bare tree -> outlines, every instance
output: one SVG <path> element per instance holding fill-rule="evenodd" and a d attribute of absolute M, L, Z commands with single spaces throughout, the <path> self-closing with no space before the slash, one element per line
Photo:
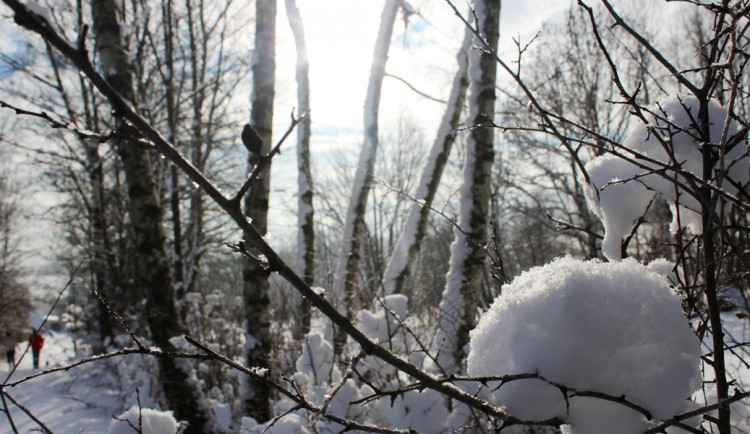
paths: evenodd
<path fill-rule="evenodd" d="M 251 118 L 250 123 L 257 133 L 262 143 L 259 149 L 249 149 L 249 171 L 263 170 L 245 198 L 244 212 L 252 221 L 255 228 L 262 234 L 266 234 L 270 186 L 270 165 L 264 167 L 259 164 L 271 152 L 273 111 L 274 107 L 275 83 L 276 0 L 260 0 L 256 2 L 255 53 L 257 60 L 253 65 L 253 84 L 251 102 Z M 271 339 L 270 330 L 270 306 L 268 272 L 262 265 L 252 262 L 246 262 L 243 271 L 243 288 L 247 329 L 251 343 L 248 347 L 247 363 L 251 366 L 270 368 Z M 270 399 L 270 388 L 262 382 L 254 381 L 247 400 L 248 414 L 260 421 L 266 421 L 272 417 Z M 243 136 L 246 147 L 248 143 Z"/>
<path fill-rule="evenodd" d="M 498 185 L 502 185 L 503 193 L 495 196 L 502 202 L 497 208 L 502 214 L 498 221 L 513 221 L 511 225 L 499 225 L 500 237 L 504 239 L 503 247 L 515 252 L 507 266 L 515 272 L 545 263 L 550 259 L 563 254 L 574 254 L 594 258 L 600 255 L 601 224 L 587 206 L 578 161 L 586 162 L 605 152 L 606 144 L 600 140 L 598 147 L 577 147 L 572 155 L 567 148 L 558 146 L 558 140 L 545 133 L 543 124 L 539 124 L 539 114 L 528 110 L 529 97 L 511 83 L 502 92 L 508 96 L 502 105 L 498 123 L 505 131 L 504 138 L 513 144 L 499 156 L 509 171 L 498 174 Z M 560 133 L 574 141 L 586 140 L 590 132 L 619 141 L 624 137 L 630 118 L 624 105 L 611 103 L 618 93 L 593 35 L 587 30 L 588 18 L 585 11 L 573 5 L 562 23 L 546 23 L 532 41 L 516 41 L 518 70 L 527 86 L 534 90 L 534 96 L 547 110 L 572 122 L 559 124 Z M 616 60 L 623 79 L 630 85 L 641 87 L 637 96 L 639 103 L 648 104 L 649 95 L 656 94 L 659 89 L 648 75 L 650 59 L 643 50 L 631 49 L 618 41 L 615 32 L 605 29 L 601 36 L 610 48 L 610 55 Z M 658 244 L 656 239 L 641 240 L 645 235 L 642 230 L 633 240 L 632 248 L 643 254 L 646 243 Z M 589 131 L 579 131 L 572 123 L 586 125 Z M 651 208 L 664 210 L 663 202 L 655 202 Z M 658 219 L 657 211 L 651 211 L 648 220 Z M 541 248 L 536 242 L 546 243 L 557 248 Z M 627 251 L 629 241 L 622 246 Z M 531 227 L 518 227 L 525 223 Z"/>
<path fill-rule="evenodd" d="M 444 368 L 453 372 L 457 371 L 465 354 L 464 347 L 469 343 L 469 331 L 475 327 L 478 310 L 478 291 L 484 279 L 486 256 L 485 248 L 488 238 L 488 223 L 491 176 L 494 157 L 494 138 L 492 118 L 495 111 L 495 87 L 497 64 L 491 54 L 476 50 L 469 53 L 469 68 L 471 80 L 469 95 L 469 118 L 472 125 L 467 143 L 467 156 L 462 187 L 458 226 L 454 231 L 455 238 L 451 247 L 450 268 L 440 307 L 440 326 L 443 338 L 441 351 Z M 475 34 L 491 52 L 496 51 L 499 35 L 499 24 L 501 1 L 476 2 L 474 13 L 477 18 Z"/>
<path fill-rule="evenodd" d="M 0 329 L 15 336 L 26 331 L 28 316 L 32 309 L 32 304 L 29 289 L 21 278 L 22 271 L 18 246 L 19 240 L 16 225 L 19 209 L 16 199 L 18 195 L 4 170 L 0 171 L 0 314 Z"/>
<path fill-rule="evenodd" d="M 425 235 L 431 208 L 446 164 L 455 140 L 468 86 L 468 58 L 469 44 L 473 35 L 467 28 L 461 49 L 457 55 L 458 65 L 446 109 L 426 165 L 424 169 L 405 223 L 383 276 L 384 294 L 401 293 L 414 261 L 421 247 L 421 242 Z"/>
<path fill-rule="evenodd" d="M 378 148 L 378 115 L 382 83 L 385 73 L 385 67 L 395 20 L 400 4 L 400 0 L 387 0 L 384 5 L 380 20 L 380 26 L 374 50 L 364 112 L 364 139 L 354 180 L 344 227 L 343 239 L 333 286 L 334 302 L 340 311 L 345 313 L 347 318 L 352 318 L 353 300 L 356 289 L 361 246 L 365 223 L 365 214 L 369 192 L 372 185 L 372 176 Z M 334 354 L 341 354 L 347 336 L 339 330 L 335 333 L 334 346 Z"/>
<path fill-rule="evenodd" d="M 393 32 L 393 27 L 400 4 L 399 0 L 386 0 L 380 19 L 380 27 L 375 45 L 365 103 L 364 124 L 364 139 L 355 176 L 347 212 L 341 251 L 333 285 L 334 300 L 341 312 L 345 312 L 348 319 L 352 317 L 354 292 L 356 288 L 361 245 L 365 222 L 365 211 L 367 204 L 367 197 L 372 186 L 372 176 L 378 149 L 378 111 L 380 107 L 380 94 L 385 74 L 385 66 Z M 334 340 L 334 354 L 340 354 L 346 340 L 346 335 L 339 330 Z"/>
<path fill-rule="evenodd" d="M 310 105 L 309 65 L 302 18 L 294 0 L 286 0 L 285 4 L 289 22 L 295 38 L 297 54 L 297 66 L 296 75 L 298 90 L 298 105 L 300 113 L 307 114 L 297 128 L 298 184 L 298 230 L 296 270 L 310 286 L 314 284 L 315 235 L 313 221 L 314 216 L 313 199 L 313 183 L 310 156 L 311 117 L 309 113 Z M 297 310 L 297 325 L 295 329 L 295 334 L 298 340 L 310 330 L 311 307 L 307 299 L 299 298 Z"/>
<path fill-rule="evenodd" d="M 117 140 L 115 144 L 125 172 L 128 188 L 130 219 L 136 241 L 137 262 L 136 277 L 139 286 L 145 288 L 148 301 L 147 318 L 153 341 L 162 348 L 173 348 L 169 338 L 180 334 L 179 316 L 176 309 L 175 294 L 166 248 L 166 238 L 162 224 L 162 208 L 158 197 L 149 155 L 144 148 L 124 140 Z M 106 82 L 131 104 L 136 101 L 132 79 L 132 67 L 123 48 L 115 1 L 105 0 L 92 3 L 94 28 L 101 67 L 106 73 Z M 202 432 L 205 419 L 198 406 L 196 397 L 186 381 L 186 375 L 175 366 L 174 359 L 159 359 L 163 388 L 168 401 L 178 416 L 190 421 L 190 432 Z M 130 125 L 118 119 L 117 132 L 126 136 L 138 137 L 139 133 Z"/>

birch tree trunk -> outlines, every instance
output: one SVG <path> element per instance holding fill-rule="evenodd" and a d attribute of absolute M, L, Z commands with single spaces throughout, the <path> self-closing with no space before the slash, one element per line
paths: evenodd
<path fill-rule="evenodd" d="M 296 77 L 298 88 L 298 108 L 300 115 L 307 113 L 307 117 L 303 119 L 297 127 L 298 185 L 298 229 L 296 270 L 303 278 L 308 285 L 312 286 L 314 282 L 314 242 L 315 236 L 313 222 L 314 213 L 313 202 L 313 183 L 310 164 L 310 151 L 309 147 L 311 123 L 310 111 L 309 67 L 303 22 L 295 0 L 286 0 L 285 4 L 288 18 L 295 40 L 297 58 Z M 310 330 L 311 312 L 310 302 L 305 298 L 297 295 L 298 299 L 296 306 L 297 320 L 294 330 L 294 337 L 299 340 Z"/>
<path fill-rule="evenodd" d="M 175 292 L 170 271 L 166 246 L 166 238 L 162 223 L 163 214 L 148 153 L 138 145 L 117 139 L 115 146 L 125 172 L 128 192 L 130 221 L 135 238 L 136 252 L 135 277 L 137 286 L 145 291 L 147 299 L 146 315 L 153 342 L 166 352 L 174 349 L 168 339 L 181 334 L 175 302 Z M 92 7 L 96 47 L 105 77 L 111 86 L 132 104 L 135 100 L 133 85 L 132 69 L 124 48 L 114 0 L 97 0 L 92 2 Z M 188 432 L 198 433 L 203 431 L 205 419 L 198 406 L 196 397 L 186 381 L 187 377 L 176 365 L 173 358 L 158 358 L 161 381 L 168 404 L 178 418 L 189 422 Z M 123 136 L 138 136 L 137 130 L 126 123 L 117 120 L 117 130 Z"/>
<path fill-rule="evenodd" d="M 472 40 L 472 33 L 467 28 L 461 49 L 457 55 L 458 67 L 453 83 L 446 110 L 441 121 L 436 138 L 420 180 L 414 199 L 399 237 L 385 271 L 383 281 L 385 295 L 401 293 L 414 261 L 421 247 L 421 241 L 424 237 L 430 211 L 441 177 L 456 137 L 456 132 L 465 100 L 468 84 L 468 57 L 469 45 Z"/>
<path fill-rule="evenodd" d="M 253 86 L 251 100 L 251 124 L 255 127 L 263 142 L 260 154 L 266 155 L 270 152 L 272 141 L 272 123 L 274 103 L 275 69 L 275 24 L 277 11 L 276 0 L 257 0 L 256 7 L 255 47 L 253 69 Z M 255 263 L 245 262 L 243 272 L 243 289 L 248 337 L 247 364 L 252 367 L 270 368 L 270 305 L 268 277 L 266 272 Z M 267 219 L 270 185 L 270 164 L 251 189 L 246 198 L 244 211 L 260 234 L 265 235 L 267 231 Z M 251 380 L 251 386 L 248 391 L 247 404 L 247 413 L 259 422 L 265 422 L 271 418 L 270 389 L 261 383 Z M 251 171 L 258 156 L 250 155 L 249 163 Z"/>
<path fill-rule="evenodd" d="M 357 285 L 357 277 L 360 258 L 360 248 L 365 225 L 365 215 L 369 191 L 371 189 L 373 172 L 378 146 L 378 112 L 381 92 L 387 58 L 396 15 L 400 4 L 399 0 L 386 0 L 381 15 L 380 27 L 376 41 L 364 109 L 364 140 L 360 155 L 348 206 L 340 255 L 333 284 L 333 304 L 340 312 L 344 313 L 348 319 L 352 320 L 353 298 Z M 340 355 L 346 340 L 346 334 L 336 330 L 334 340 L 334 354 Z"/>
<path fill-rule="evenodd" d="M 490 193 L 491 171 L 494 157 L 493 142 L 493 128 L 490 124 L 494 114 L 496 69 L 496 63 L 493 55 L 479 50 L 472 50 L 469 55 L 470 95 L 469 107 L 470 111 L 469 118 L 474 126 L 467 141 L 467 151 L 463 183 L 460 189 L 460 200 L 458 228 L 454 229 L 455 238 L 451 246 L 450 266 L 439 310 L 439 319 L 442 337 L 439 361 L 446 372 L 457 372 L 465 355 L 465 347 L 469 341 L 469 331 L 474 328 L 477 315 L 478 297 L 483 280 L 486 256 L 484 248 L 488 239 L 488 217 Z M 491 49 L 496 51 L 499 33 L 500 0 L 480 0 L 475 3 L 476 18 L 481 22 L 475 23 Z M 475 40 L 477 46 L 484 46 Z"/>

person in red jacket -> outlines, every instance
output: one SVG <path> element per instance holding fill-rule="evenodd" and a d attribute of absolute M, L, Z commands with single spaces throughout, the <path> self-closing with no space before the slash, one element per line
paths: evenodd
<path fill-rule="evenodd" d="M 39 363 L 39 355 L 44 343 L 44 338 L 38 333 L 36 329 L 32 329 L 32 333 L 29 338 L 29 342 L 32 350 L 33 361 L 33 365 L 34 369 L 38 369 Z"/>

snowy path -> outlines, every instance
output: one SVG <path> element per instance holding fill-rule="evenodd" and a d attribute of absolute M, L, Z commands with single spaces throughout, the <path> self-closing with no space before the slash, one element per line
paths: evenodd
<path fill-rule="evenodd" d="M 107 368 L 105 363 L 95 363 L 68 371 L 57 372 L 40 377 L 7 389 L 8 394 L 29 410 L 54 433 L 106 433 L 113 414 L 120 412 L 122 401 L 114 376 Z M 62 333 L 44 332 L 45 344 L 41 354 L 41 368 L 46 369 L 68 364 L 77 359 L 75 356 L 73 342 L 69 335 Z M 19 362 L 19 367 L 10 380 L 6 380 L 8 373 L 8 367 L 3 354 L 0 366 L 0 375 L 5 382 L 17 381 L 40 371 L 33 369 L 30 352 Z M 18 408 L 8 401 L 13 422 L 19 433 L 39 432 L 39 426 Z M 0 416 L 0 432 L 7 433 L 14 432 L 4 412 Z M 25 344 L 18 346 L 16 355 L 18 360 L 26 346 Z"/>

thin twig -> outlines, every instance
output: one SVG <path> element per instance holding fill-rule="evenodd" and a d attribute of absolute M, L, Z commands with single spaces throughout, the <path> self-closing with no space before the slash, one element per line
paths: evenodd
<path fill-rule="evenodd" d="M 4 390 L 2 392 L 2 398 L 4 403 L 6 397 L 18 408 L 22 411 L 31 419 L 37 424 L 42 431 L 49 434 L 53 433 L 51 429 L 38 418 L 26 407 L 19 402 Z M 8 418 L 14 431 L 17 432 L 15 425 L 14 425 L 9 412 L 8 413 Z"/>

